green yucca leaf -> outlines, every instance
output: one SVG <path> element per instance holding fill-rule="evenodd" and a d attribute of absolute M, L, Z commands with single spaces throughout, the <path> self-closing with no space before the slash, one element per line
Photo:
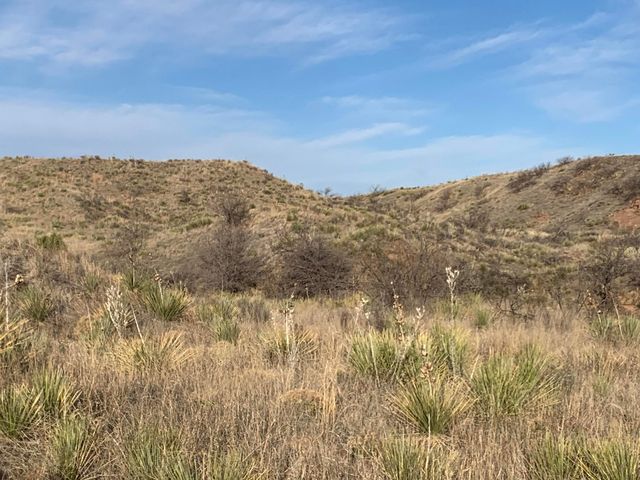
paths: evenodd
<path fill-rule="evenodd" d="M 11 438 L 20 438 L 25 437 L 34 426 L 38 423 L 42 409 L 40 394 L 32 389 L 19 389 L 11 387 L 0 392 L 0 432 Z"/>
<path fill-rule="evenodd" d="M 94 428 L 86 418 L 72 416 L 63 419 L 56 429 L 52 445 L 53 459 L 53 478 L 61 480 L 88 480 L 97 478 L 99 451 L 98 437 Z"/>

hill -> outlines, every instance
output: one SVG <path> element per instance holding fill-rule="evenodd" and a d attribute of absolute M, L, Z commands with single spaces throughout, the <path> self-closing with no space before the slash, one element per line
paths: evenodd
<path fill-rule="evenodd" d="M 482 176 L 429 187 L 382 190 L 350 197 L 326 196 L 282 180 L 246 162 L 181 160 L 157 162 L 92 158 L 61 159 L 5 158 L 0 161 L 0 231 L 5 239 L 30 239 L 48 232 L 59 232 L 72 250 L 104 256 L 132 222 L 140 225 L 157 267 L 178 271 L 183 259 L 193 254 L 194 246 L 210 235 L 220 218 L 217 206 L 225 196 L 232 194 L 247 199 L 251 207 L 252 229 L 268 250 L 287 232 L 310 230 L 327 235 L 355 250 L 386 244 L 388 254 L 397 247 L 393 240 L 419 237 L 454 254 L 456 264 L 496 266 L 517 276 L 556 274 L 558 267 L 574 268 L 595 240 L 640 226 L 640 156 L 614 156 L 562 161 L 519 172 Z"/>

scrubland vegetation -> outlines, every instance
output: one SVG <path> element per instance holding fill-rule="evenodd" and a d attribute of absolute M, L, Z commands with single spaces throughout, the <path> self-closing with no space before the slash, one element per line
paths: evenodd
<path fill-rule="evenodd" d="M 81 479 L 103 478 L 178 480 L 187 479 L 636 479 L 640 474 L 640 414 L 635 404 L 640 392 L 639 239 L 632 231 L 610 227 L 584 242 L 547 232 L 515 237 L 494 225 L 481 228 L 449 221 L 412 229 L 410 213 L 403 212 L 405 227 L 388 217 L 381 233 L 374 225 L 344 226 L 344 235 L 315 227 L 317 221 L 297 216 L 283 228 L 267 230 L 252 203 L 227 189 L 205 212 L 210 220 L 182 232 L 192 236 L 187 249 L 171 249 L 132 209 L 102 243 L 87 245 L 77 240 L 84 230 L 53 229 L 31 232 L 11 214 L 0 232 L 1 287 L 0 368 L 0 479 Z M 527 192 L 557 168 L 587 168 L 566 159 L 558 167 L 542 166 L 530 173 L 512 175 L 500 187 L 514 195 Z M 370 202 L 362 218 L 391 200 L 374 191 L 369 198 L 348 199 L 354 216 Z M 454 200 L 435 197 L 434 204 L 451 208 Z M 587 230 L 573 224 L 569 229 L 577 238 Z M 185 191 L 176 202 L 193 202 L 193 195 Z M 632 196 L 624 186 L 616 195 L 625 201 Z M 567 173 L 560 170 L 549 182 L 555 184 Z"/>

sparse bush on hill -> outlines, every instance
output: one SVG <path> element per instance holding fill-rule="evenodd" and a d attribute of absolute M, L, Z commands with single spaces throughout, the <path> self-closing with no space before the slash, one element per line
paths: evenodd
<path fill-rule="evenodd" d="M 507 185 L 512 192 L 518 193 L 529 187 L 534 185 L 538 179 L 550 170 L 551 166 L 549 163 L 543 163 L 536 167 L 518 172 L 509 182 Z"/>

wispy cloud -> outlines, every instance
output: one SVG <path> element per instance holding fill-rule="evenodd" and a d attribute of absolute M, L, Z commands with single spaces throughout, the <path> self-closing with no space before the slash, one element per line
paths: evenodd
<path fill-rule="evenodd" d="M 432 183 L 458 177 L 462 171 L 468 174 L 511 169 L 553 159 L 566 154 L 581 154 L 580 150 L 558 148 L 535 136 L 524 134 L 453 136 L 428 139 L 419 139 L 418 147 L 399 149 L 374 148 L 365 141 L 382 136 L 403 136 L 419 133 L 412 126 L 399 123 L 382 124 L 340 132 L 310 141 L 289 136 L 278 129 L 279 122 L 264 113 L 227 107 L 188 107 L 181 105 L 149 104 L 123 105 L 80 105 L 32 95 L 12 93 L 0 97 L 0 143 L 3 155 L 68 156 L 87 154 L 154 159 L 179 158 L 216 158 L 247 159 L 295 182 L 303 182 L 314 188 L 330 186 L 343 193 L 367 190 L 372 185 L 394 186 Z"/>
<path fill-rule="evenodd" d="M 422 133 L 424 129 L 410 126 L 402 123 L 384 123 L 365 128 L 353 129 L 326 137 L 310 141 L 306 143 L 307 146 L 312 147 L 326 148 L 347 145 L 361 142 L 382 136 L 393 134 L 406 136 L 415 135 Z"/>
<path fill-rule="evenodd" d="M 167 0 L 125 0 L 76 2 L 71 0 L 8 0 L 0 9 L 0 58 L 16 60 L 46 60 L 55 64 L 80 65 L 102 65 L 134 56 L 139 49 L 153 45 L 181 49 L 188 55 L 193 48 L 200 54 L 219 55 L 274 55 L 295 50 L 307 64 L 351 55 L 377 52 L 412 37 L 406 33 L 408 18 L 389 10 L 365 10 L 349 4 L 286 0 L 217 0 L 213 2 L 202 0 L 182 0 L 178 2 Z"/>
<path fill-rule="evenodd" d="M 447 68 L 456 66 L 466 62 L 476 60 L 487 55 L 498 53 L 502 51 L 509 50 L 522 44 L 532 41 L 544 35 L 544 30 L 528 28 L 513 28 L 507 31 L 503 32 L 476 40 L 471 43 L 459 48 L 440 55 L 433 59 L 429 62 L 431 66 L 439 68 Z"/>

